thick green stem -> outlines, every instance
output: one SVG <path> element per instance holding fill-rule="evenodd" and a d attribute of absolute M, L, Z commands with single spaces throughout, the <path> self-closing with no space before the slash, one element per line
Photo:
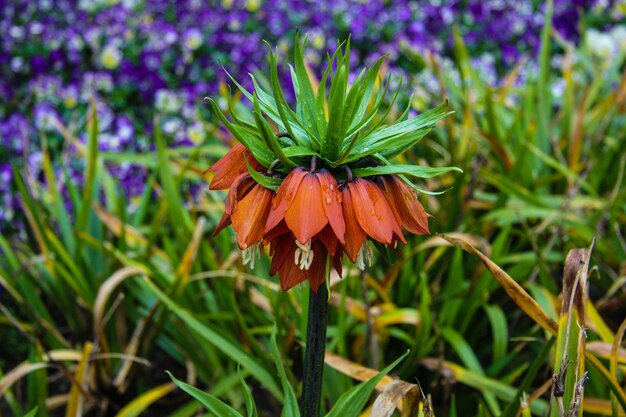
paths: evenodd
<path fill-rule="evenodd" d="M 321 408 L 322 381 L 324 362 L 328 309 L 328 292 L 326 287 L 323 283 L 316 294 L 310 289 L 309 299 L 308 320 L 304 364 L 302 398 L 301 409 L 302 417 L 319 417 Z"/>

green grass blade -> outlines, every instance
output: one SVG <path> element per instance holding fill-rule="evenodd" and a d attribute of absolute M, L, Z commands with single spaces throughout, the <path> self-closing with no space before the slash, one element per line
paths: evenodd
<path fill-rule="evenodd" d="M 203 404 L 207 410 L 213 413 L 217 416 L 224 417 L 243 417 L 240 413 L 217 398 L 194 387 L 177 379 L 168 371 L 166 371 L 172 380 L 177 386 Z"/>

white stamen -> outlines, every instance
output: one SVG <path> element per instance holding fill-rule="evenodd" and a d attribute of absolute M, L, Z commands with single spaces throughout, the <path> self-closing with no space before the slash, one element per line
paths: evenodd
<path fill-rule="evenodd" d="M 255 263 L 255 259 L 260 259 L 262 247 L 262 242 L 258 242 L 242 251 L 242 257 L 244 266 L 245 265 L 249 264 L 251 269 L 254 269 Z"/>
<path fill-rule="evenodd" d="M 303 244 L 296 240 L 294 241 L 298 247 L 295 251 L 294 256 L 295 265 L 299 265 L 300 270 L 309 270 L 313 260 L 314 256 L 314 252 L 311 248 L 311 242 L 310 240 Z"/>
<path fill-rule="evenodd" d="M 367 266 L 371 266 L 372 256 L 373 258 L 373 252 L 367 240 L 363 244 L 359 250 L 357 254 L 356 262 L 356 266 L 363 271 L 366 267 L 365 263 L 367 262 Z"/>

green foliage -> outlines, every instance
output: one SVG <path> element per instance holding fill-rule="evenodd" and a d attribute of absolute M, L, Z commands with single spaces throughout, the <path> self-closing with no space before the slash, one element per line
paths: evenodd
<path fill-rule="evenodd" d="M 348 82 L 350 71 L 350 40 L 341 45 L 329 59 L 321 83 L 314 94 L 311 78 L 303 59 L 304 44 L 297 36 L 295 44 L 294 67 L 290 67 L 296 98 L 296 110 L 292 110 L 279 83 L 277 56 L 269 45 L 270 83 L 272 95 L 265 91 L 256 76 L 251 75 L 255 92 L 249 92 L 239 83 L 229 76 L 238 89 L 253 105 L 253 123 L 238 115 L 229 103 L 230 122 L 222 109 L 211 99 L 213 108 L 219 119 L 227 128 L 255 157 L 266 168 L 275 160 L 280 163 L 272 165 L 275 170 L 285 172 L 300 164 L 286 153 L 294 146 L 301 150 L 297 154 L 317 157 L 328 168 L 333 169 L 345 164 L 372 163 L 379 157 L 391 157 L 399 155 L 414 146 L 432 129 L 436 122 L 451 114 L 447 109 L 447 103 L 416 117 L 404 120 L 405 114 L 390 122 L 388 115 L 399 93 L 399 88 L 391 103 L 387 103 L 387 112 L 382 112 L 389 83 L 389 77 L 384 88 L 379 88 L 374 99 L 376 82 L 382 82 L 378 75 L 385 58 L 381 58 L 370 69 L 364 69 L 350 86 Z M 275 123 L 285 139 L 281 142 L 272 129 L 265 117 Z M 327 84 L 331 84 L 327 95 Z"/>
<path fill-rule="evenodd" d="M 286 163 L 321 155 L 323 138 L 338 139 L 327 131 L 329 121 L 307 117 L 331 105 L 344 109 L 333 121 L 336 131 L 345 133 L 341 147 L 331 144 L 327 163 L 341 165 L 393 132 L 408 150 L 401 158 L 390 154 L 373 155 L 379 166 L 357 167 L 359 175 L 394 172 L 422 179 L 427 190 L 453 189 L 435 199 L 425 194 L 420 199 L 433 216 L 431 230 L 458 238 L 458 249 L 438 237 L 412 237 L 395 251 L 393 265 L 380 255 L 363 274 L 347 268 L 341 281 L 332 280 L 328 348 L 338 358 L 327 367 L 323 397 L 328 407 L 391 401 L 391 379 L 380 379 L 379 391 L 371 395 L 372 382 L 360 385 L 353 380 L 370 380 L 385 363 L 391 363 L 410 349 L 411 353 L 395 369 L 395 377 L 415 386 L 398 397 L 418 402 L 431 393 L 435 415 L 546 415 L 552 401 L 549 384 L 566 347 L 580 354 L 569 356 L 572 371 L 584 363 L 591 377 L 584 386 L 586 415 L 623 415 L 624 358 L 618 354 L 623 332 L 617 332 L 623 320 L 626 196 L 623 179 L 626 163 L 623 59 L 599 65 L 582 51 L 552 43 L 564 56 L 563 68 L 550 68 L 550 59 L 542 59 L 541 81 L 530 77 L 521 85 L 488 86 L 472 68 L 463 44 L 458 40 L 456 68 L 443 71 L 436 58 L 426 62 L 438 88 L 420 98 L 427 103 L 450 103 L 433 110 L 415 104 L 422 115 L 408 121 L 383 93 L 388 84 L 381 59 L 351 85 L 342 81 L 312 85 L 298 49 L 293 72 L 300 107 L 291 110 L 276 89 L 276 74 L 267 80 L 255 75 L 255 93 L 241 92 L 259 107 L 255 118 L 233 99 L 228 119 L 214 102 L 216 113 L 232 135 L 251 149 L 266 168 L 277 158 L 263 137 L 256 135 L 256 124 L 291 133 L 291 147 L 277 140 Z M 192 152 L 167 149 L 155 120 L 155 151 L 141 155 L 113 155 L 97 150 L 97 119 L 90 119 L 86 146 L 70 134 L 65 140 L 78 146 L 88 168 L 84 188 L 71 183 L 65 198 L 43 152 L 45 185 L 37 185 L 28 171 L 15 170 L 16 184 L 28 223 L 23 236 L 0 236 L 0 331 L 8 346 L 0 346 L 0 411 L 22 416 L 49 405 L 48 415 L 63 414 L 70 403 L 94 414 L 140 413 L 180 417 L 197 415 L 200 404 L 170 383 L 165 368 L 202 391 L 177 382 L 221 410 L 246 410 L 246 416 L 278 416 L 289 404 L 293 413 L 301 371 L 306 290 L 281 291 L 263 258 L 252 271 L 243 266 L 232 234 L 210 237 L 223 212 L 223 200 L 218 193 L 202 193 L 196 202 L 185 192 L 188 183 L 204 181 L 201 175 L 226 149 L 214 125 L 206 123 L 215 135 Z M 560 295 L 562 272 L 569 249 L 589 247 L 594 237 L 586 312 L 587 340 L 576 338 L 577 321 L 563 322 Z M 151 171 L 144 196 L 129 203 L 106 166 L 121 161 L 139 162 Z M 468 242 L 507 275 L 496 278 L 485 260 L 461 245 Z M 552 93 L 558 78 L 566 86 L 562 97 Z M 523 293 L 536 304 L 520 304 L 514 296 Z M 336 52 L 335 59 L 349 66 L 347 53 Z M 345 76 L 328 70 L 325 79 Z M 449 173 L 457 165 L 465 174 Z"/>

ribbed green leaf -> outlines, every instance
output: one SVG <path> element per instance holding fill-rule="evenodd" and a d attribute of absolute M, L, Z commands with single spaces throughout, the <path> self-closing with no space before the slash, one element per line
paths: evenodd
<path fill-rule="evenodd" d="M 268 48 L 269 54 L 270 77 L 273 95 L 275 104 L 283 125 L 290 137 L 298 144 L 300 144 L 298 138 L 295 134 L 288 119 L 287 110 L 290 110 L 287 104 L 279 84 L 277 65 L 276 57 L 270 45 L 266 42 Z"/>
<path fill-rule="evenodd" d="M 283 180 L 266 176 L 257 171 L 252 168 L 247 160 L 244 160 L 250 175 L 254 181 L 266 188 L 277 191 L 281 184 L 282 184 Z"/>
<path fill-rule="evenodd" d="M 243 391 L 244 391 L 244 398 L 246 403 L 247 417 L 257 417 L 258 414 L 255 402 L 251 392 L 241 373 L 239 373 L 239 376 Z"/>
<path fill-rule="evenodd" d="M 386 156 L 390 156 L 402 153 L 414 145 L 425 136 L 435 123 L 451 113 L 447 111 L 447 102 L 433 109 L 416 117 L 375 131 L 360 138 L 347 160 L 347 162 L 358 160 L 368 155 L 378 152 Z"/>
<path fill-rule="evenodd" d="M 300 417 L 300 412 L 297 397 L 287 377 L 284 365 L 281 358 L 280 352 L 277 345 L 276 338 L 276 325 L 273 326 L 270 343 L 270 347 L 282 386 L 283 390 L 284 398 L 283 411 L 281 415 L 283 417 Z"/>
<path fill-rule="evenodd" d="M 346 67 L 341 64 L 338 69 L 336 74 L 332 81 L 329 97 L 328 108 L 329 106 L 328 124 L 325 137 L 321 147 L 321 156 L 329 161 L 333 161 L 339 158 L 344 138 L 341 130 L 344 107 L 346 96 L 347 81 L 348 75 Z"/>
<path fill-rule="evenodd" d="M 163 138 L 159 121 L 155 120 L 154 136 L 156 144 L 156 150 L 159 163 L 159 180 L 164 190 L 169 212 L 173 222 L 177 226 L 175 229 L 181 239 L 186 241 L 186 236 L 192 231 L 192 224 L 188 212 L 184 209 L 184 205 L 173 174 L 171 170 L 171 165 L 170 160 L 165 151 L 166 147 L 165 142 Z"/>
<path fill-rule="evenodd" d="M 506 355 L 508 340 L 508 328 L 505 314 L 499 305 L 486 305 L 484 308 L 491 325 L 493 340 L 493 357 L 492 361 L 495 363 L 502 359 Z"/>
<path fill-rule="evenodd" d="M 426 167 L 415 165 L 386 165 L 384 166 L 357 168 L 353 169 L 353 174 L 358 177 L 364 177 L 378 175 L 384 175 L 401 174 L 414 177 L 423 178 L 429 178 L 453 171 L 459 172 L 463 172 L 459 167 Z"/>
<path fill-rule="evenodd" d="M 175 384 L 204 405 L 207 410 L 213 413 L 217 416 L 224 417 L 243 417 L 240 413 L 217 398 L 194 387 L 177 379 L 168 371 L 166 372 Z"/>
<path fill-rule="evenodd" d="M 267 147 L 269 148 L 285 167 L 290 168 L 298 166 L 285 155 L 282 148 L 279 143 L 275 134 L 271 129 L 268 123 L 262 116 L 258 100 L 255 94 L 254 99 L 254 107 L 255 109 L 254 114 L 258 129 Z"/>
<path fill-rule="evenodd" d="M 295 73 L 298 87 L 297 92 L 297 101 L 301 111 L 296 113 L 302 117 L 301 120 L 307 128 L 310 131 L 318 138 L 320 138 L 315 115 L 316 111 L 316 100 L 310 80 L 304 62 L 303 49 L 306 43 L 306 39 L 301 43 L 298 32 L 296 35 L 294 49 L 294 59 Z"/>
<path fill-rule="evenodd" d="M 269 167 L 276 158 L 274 154 L 268 149 L 261 138 L 251 133 L 244 128 L 233 124 L 229 122 L 225 115 L 214 100 L 209 99 L 215 113 L 223 124 L 236 139 L 240 142 L 254 155 L 255 159 L 265 167 Z"/>
<path fill-rule="evenodd" d="M 475 353 L 463 336 L 453 329 L 451 328 L 442 328 L 441 333 L 443 337 L 457 354 L 467 369 L 480 375 L 484 375 L 484 371 Z M 483 389 L 481 392 L 490 411 L 493 415 L 500 415 L 501 411 L 494 393 L 487 389 Z"/>
<path fill-rule="evenodd" d="M 389 55 L 384 55 L 376 61 L 372 67 L 368 70 L 360 87 L 359 101 L 350 126 L 348 132 L 354 131 L 354 128 L 361 122 L 363 117 L 372 98 L 372 96 L 380 68 L 382 64 Z"/>
<path fill-rule="evenodd" d="M 94 189 L 96 181 L 96 175 L 98 151 L 98 133 L 99 135 L 98 121 L 95 101 L 91 102 L 89 113 L 87 143 L 87 164 L 85 176 L 85 184 L 83 189 L 82 202 L 81 207 L 77 215 L 76 222 L 76 231 L 86 231 L 90 212 L 91 214 L 91 204 L 94 194 Z"/>

